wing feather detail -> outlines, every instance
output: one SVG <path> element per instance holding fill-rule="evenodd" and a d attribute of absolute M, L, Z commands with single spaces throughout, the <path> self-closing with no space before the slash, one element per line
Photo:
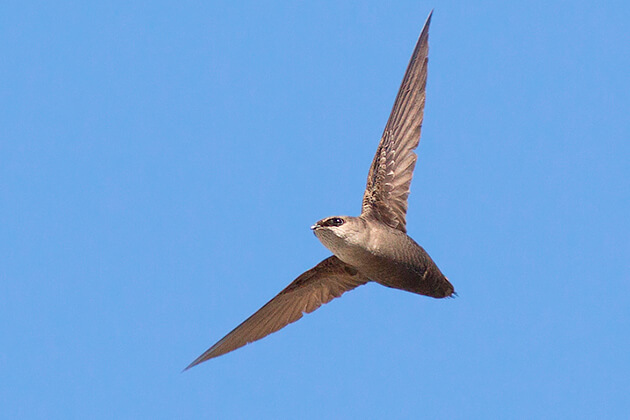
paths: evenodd
<path fill-rule="evenodd" d="M 409 63 L 369 172 L 363 202 L 362 215 L 375 218 L 391 227 L 406 232 L 406 216 L 408 195 L 417 157 L 414 151 L 419 142 L 425 101 L 428 59 L 428 32 L 432 14 L 431 12 L 424 26 Z"/>
<path fill-rule="evenodd" d="M 324 304 L 350 290 L 366 283 L 370 280 L 351 266 L 344 263 L 335 256 L 331 256 L 301 275 L 260 309 L 205 352 L 189 365 L 186 370 L 200 363 L 232 351 L 252 342 L 256 341 L 300 319 L 304 313 L 311 313 Z"/>

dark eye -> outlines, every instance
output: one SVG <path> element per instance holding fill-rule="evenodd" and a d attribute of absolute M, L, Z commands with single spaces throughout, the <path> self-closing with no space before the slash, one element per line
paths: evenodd
<path fill-rule="evenodd" d="M 328 223 L 329 221 L 330 226 L 341 226 L 344 222 L 343 218 L 335 217 L 330 219 L 329 219 Z"/>

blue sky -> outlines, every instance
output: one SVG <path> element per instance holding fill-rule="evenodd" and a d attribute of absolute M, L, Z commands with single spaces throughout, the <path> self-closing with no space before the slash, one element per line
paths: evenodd
<path fill-rule="evenodd" d="M 7 418 L 450 418 L 626 418 L 630 409 L 630 118 L 630 6 L 625 2 L 264 2 L 25 2 L 4 2 L 0 7 L 0 297 L 0 415 Z M 433 7 L 426 113 L 408 211 L 408 233 L 428 251 L 459 292 L 458 299 L 436 300 L 370 284 L 351 292 L 272 336 L 181 374 L 185 366 L 299 275 L 330 254 L 308 230 L 313 221 L 335 214 L 357 215 L 370 163 L 417 36 Z"/>

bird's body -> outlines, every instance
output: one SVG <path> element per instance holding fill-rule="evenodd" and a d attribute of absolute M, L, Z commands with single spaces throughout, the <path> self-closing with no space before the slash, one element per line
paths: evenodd
<path fill-rule="evenodd" d="M 345 263 L 355 268 L 371 280 L 388 287 L 396 288 L 437 298 L 450 296 L 454 292 L 453 288 L 424 249 L 405 233 L 380 222 L 369 218 L 341 216 L 345 223 L 335 230 L 323 228 L 327 218 L 312 227 L 316 235 L 324 245 L 337 257 Z"/>
<path fill-rule="evenodd" d="M 407 199 L 416 159 L 415 149 L 418 145 L 423 118 L 428 59 L 428 31 L 431 15 L 429 15 L 415 48 L 369 171 L 361 215 L 357 217 L 335 216 L 319 220 L 312 228 L 319 240 L 334 254 L 301 275 L 270 301 L 190 364 L 187 369 L 202 362 L 229 352 L 272 333 L 295 321 L 345 292 L 371 281 L 390 287 L 436 298 L 448 297 L 454 294 L 454 288 L 423 248 L 406 234 Z"/>

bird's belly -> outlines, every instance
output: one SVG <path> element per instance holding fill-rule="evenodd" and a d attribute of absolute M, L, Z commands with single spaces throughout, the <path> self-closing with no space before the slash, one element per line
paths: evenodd
<path fill-rule="evenodd" d="M 389 259 L 371 255 L 370 257 L 365 259 L 362 265 L 356 268 L 372 280 L 387 286 L 393 286 L 405 280 L 409 281 L 420 278 L 422 273 L 419 273 L 410 266 Z"/>
<path fill-rule="evenodd" d="M 385 285 L 389 285 L 398 282 L 401 278 L 410 278 L 419 276 L 411 268 L 404 264 L 397 263 L 390 258 L 376 255 L 369 249 L 359 246 L 348 246 L 341 248 L 332 250 L 335 255 L 344 262 L 356 268 L 361 272 L 372 280 Z"/>
<path fill-rule="evenodd" d="M 359 241 L 355 242 L 345 241 L 333 241 L 325 244 L 336 256 L 344 262 L 356 268 L 372 280 L 383 284 L 390 283 L 402 277 L 406 278 L 417 277 L 418 273 L 414 272 L 412 265 L 404 263 L 405 260 L 415 260 L 418 250 L 406 243 L 402 243 L 403 246 L 395 247 L 388 246 L 384 243 L 390 238 L 384 237 L 379 240 L 373 241 Z"/>
<path fill-rule="evenodd" d="M 363 266 L 370 260 L 373 256 L 368 250 L 360 246 L 346 246 L 340 247 L 328 247 L 339 259 L 348 264 L 358 269 Z"/>
<path fill-rule="evenodd" d="M 371 280 L 388 287 L 404 290 L 411 292 L 438 298 L 449 296 L 454 292 L 453 287 L 426 252 L 414 242 L 411 246 L 396 247 L 388 250 L 362 249 L 364 248 L 355 249 L 349 256 L 348 264 L 352 265 Z"/>

